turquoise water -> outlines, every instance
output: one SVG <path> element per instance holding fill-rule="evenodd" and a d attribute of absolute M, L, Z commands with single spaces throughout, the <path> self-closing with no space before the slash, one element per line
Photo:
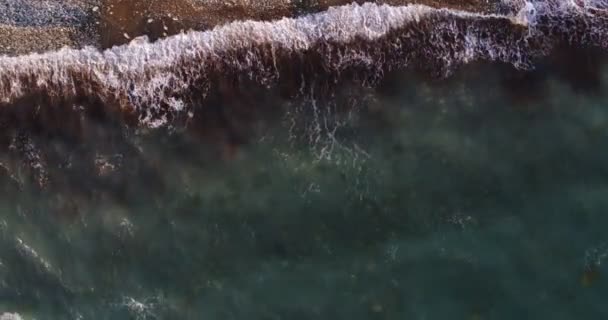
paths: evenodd
<path fill-rule="evenodd" d="M 606 271 L 608 210 L 608 71 L 604 66 L 595 87 L 539 70 L 536 78 L 525 76 L 505 86 L 505 74 L 514 73 L 509 67 L 469 65 L 447 79 L 432 79 L 396 72 L 378 89 L 346 88 L 342 94 L 358 101 L 354 112 L 335 113 L 327 101 L 279 102 L 284 114 L 255 126 L 250 141 L 227 152 L 184 132 L 159 130 L 146 133 L 120 130 L 102 121 L 97 123 L 106 151 L 94 151 L 104 173 L 95 179 L 78 157 L 91 157 L 89 141 L 76 142 L 40 134 L 32 139 L 69 155 L 69 164 L 48 167 L 55 182 L 62 176 L 72 188 L 62 188 L 57 182 L 44 192 L 35 187 L 36 181 L 18 185 L 20 171 L 5 179 L 0 218 L 0 311 L 17 312 L 25 319 L 549 319 L 601 319 L 608 316 Z"/>

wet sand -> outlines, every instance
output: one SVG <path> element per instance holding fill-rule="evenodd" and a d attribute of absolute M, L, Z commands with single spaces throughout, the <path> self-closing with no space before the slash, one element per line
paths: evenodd
<path fill-rule="evenodd" d="M 232 1 L 203 1 L 181 0 L 168 2 L 163 0 L 142 1 L 124 0 L 105 0 L 100 18 L 100 47 L 105 48 L 129 42 L 131 38 L 143 35 L 147 35 L 153 40 L 157 38 L 178 33 L 189 29 L 203 30 L 237 20 L 271 20 L 318 12 L 325 10 L 332 6 L 346 5 L 355 1 L 351 0 L 307 0 L 301 1 L 279 0 L 267 0 L 251 2 L 242 0 Z M 370 2 L 384 3 L 392 5 L 401 5 L 416 3 L 439 7 L 453 8 L 471 11 L 489 11 L 493 10 L 492 2 L 476 0 L 384 0 Z M 368 1 L 356 1 L 362 3 Z"/>
<path fill-rule="evenodd" d="M 0 25 L 0 54 L 10 54 L 14 55 L 25 54 L 32 52 L 38 52 L 55 50 L 65 46 L 73 47 L 78 45 L 77 36 L 77 31 L 71 28 L 65 27 L 18 27 L 6 25 Z"/>

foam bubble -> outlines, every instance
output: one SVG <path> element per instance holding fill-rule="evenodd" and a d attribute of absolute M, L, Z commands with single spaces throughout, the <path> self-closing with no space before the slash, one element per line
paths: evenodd
<path fill-rule="evenodd" d="M 0 320 L 22 320 L 22 317 L 17 313 L 10 313 L 6 312 L 0 315 Z"/>

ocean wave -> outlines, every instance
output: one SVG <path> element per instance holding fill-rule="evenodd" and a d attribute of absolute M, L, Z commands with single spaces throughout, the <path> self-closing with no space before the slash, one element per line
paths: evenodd
<path fill-rule="evenodd" d="M 572 0 L 568 1 L 504 2 L 510 12 L 504 15 L 475 13 L 448 9 L 438 9 L 422 5 L 393 6 L 368 3 L 361 5 L 355 4 L 332 8 L 322 13 L 267 22 L 255 21 L 238 21 L 203 32 L 190 31 L 151 43 L 145 38 L 137 38 L 129 44 L 102 51 L 92 47 L 81 49 L 64 49 L 49 53 L 0 58 L 0 102 L 7 107 L 40 101 L 67 105 L 83 105 L 92 101 L 133 119 L 138 125 L 153 127 L 167 125 L 178 119 L 192 118 L 197 108 L 205 106 L 205 98 L 222 79 L 245 80 L 267 88 L 286 82 L 293 83 L 296 95 L 319 79 L 332 79 L 323 83 L 337 82 L 343 76 L 359 79 L 363 85 L 374 85 L 388 71 L 405 67 L 421 68 L 436 74 L 447 75 L 458 66 L 479 60 L 505 62 L 521 69 L 533 69 L 533 59 L 548 54 L 557 43 L 608 47 L 608 19 L 605 1 Z"/>

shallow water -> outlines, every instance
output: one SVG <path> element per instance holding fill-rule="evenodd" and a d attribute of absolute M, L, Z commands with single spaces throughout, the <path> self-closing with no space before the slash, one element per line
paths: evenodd
<path fill-rule="evenodd" d="M 0 190 L 0 320 L 16 312 L 22 319 L 514 319 L 602 319 L 608 315 L 606 268 L 608 215 L 608 76 L 603 15 L 595 11 L 543 11 L 557 14 L 536 18 L 529 9 L 525 16 L 492 16 L 414 7 L 430 15 L 411 17 L 412 8 L 364 7 L 350 6 L 314 16 L 268 24 L 234 24 L 205 33 L 191 33 L 152 44 L 140 41 L 102 53 L 93 48 L 0 59 L 0 102 Z M 412 64 L 407 51 L 392 45 L 412 46 L 443 39 L 445 43 L 431 43 L 434 64 L 424 68 L 424 59 Z M 183 59 L 189 45 L 203 39 L 215 41 L 199 48 L 211 67 L 202 72 L 193 61 Z M 151 125 L 138 115 L 179 98 L 185 103 L 172 105 L 164 122 Z M 303 46 L 315 42 L 300 55 L 271 50 L 264 44 Z M 385 24 L 386 20 L 419 32 L 410 42 Z M 110 99 L 127 91 L 126 105 Z M 368 20 L 376 11 L 391 19 Z M 445 30 L 444 39 L 423 31 Z M 370 29 L 349 31 L 347 22 Z M 546 22 L 547 17 L 576 23 Z M 582 4 L 600 6 L 602 1 L 586 1 Z M 242 45 L 250 51 L 228 50 Z M 564 33 L 572 42 L 561 43 Z"/>
<path fill-rule="evenodd" d="M 440 84 L 410 75 L 394 75 L 400 90 L 373 91 L 358 115 L 352 115 L 331 135 L 320 133 L 312 143 L 290 139 L 290 116 L 265 129 L 262 138 L 236 151 L 228 161 L 209 160 L 203 145 L 180 134 L 160 134 L 138 140 L 144 159 L 134 161 L 123 155 L 122 163 L 154 166 L 156 182 L 136 176 L 120 181 L 120 191 L 95 190 L 94 195 L 40 193 L 24 187 L 12 197 L 2 200 L 1 309 L 20 313 L 26 319 L 133 319 L 266 318 L 319 317 L 323 318 L 510 319 L 517 317 L 568 319 L 574 318 L 601 319 L 608 311 L 603 301 L 608 285 L 603 275 L 608 243 L 605 234 L 608 181 L 606 144 L 608 132 L 607 87 L 608 73 L 602 72 L 601 86 L 596 92 L 576 92 L 565 82 L 554 77 L 539 80 L 540 97 L 521 101 L 504 89 L 498 66 L 469 67 Z M 314 119 L 303 130 L 315 132 Z M 81 172 L 82 184 L 87 186 L 88 173 Z"/>

